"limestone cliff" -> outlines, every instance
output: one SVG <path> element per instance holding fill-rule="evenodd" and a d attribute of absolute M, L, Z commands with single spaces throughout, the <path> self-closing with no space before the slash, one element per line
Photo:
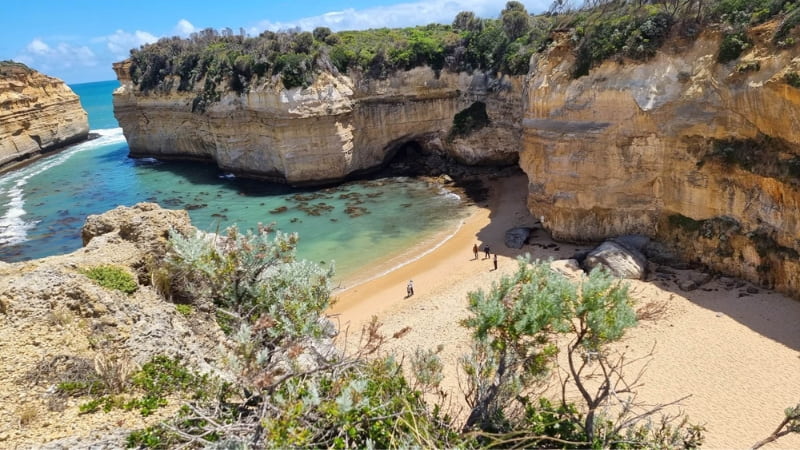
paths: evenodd
<path fill-rule="evenodd" d="M 496 78 L 481 74 L 436 72 L 426 67 L 397 73 L 385 80 L 370 79 L 358 73 L 345 75 L 319 74 L 311 87 L 286 90 L 278 81 L 268 80 L 242 94 L 231 91 L 220 92 L 220 99 L 199 112 L 194 101 L 200 92 L 178 90 L 179 80 L 171 80 L 173 88 L 166 91 L 141 92 L 129 77 L 129 62 L 121 62 L 113 66 L 122 85 L 114 94 L 114 111 L 129 143 L 130 155 L 215 161 L 224 170 L 247 176 L 296 185 L 326 183 L 376 168 L 391 158 L 400 145 L 414 141 L 431 150 L 449 154 L 457 160 L 473 164 L 507 164 L 516 162 L 521 136 L 522 78 Z M 466 137 L 450 139 L 448 135 L 454 115 L 476 101 L 486 102 L 490 125 Z"/>
<path fill-rule="evenodd" d="M 87 113 L 82 108 L 78 97 L 63 81 L 42 74 L 17 63 L 0 62 L 0 168 L 15 162 L 86 139 L 88 135 L 89 129 Z"/>
<path fill-rule="evenodd" d="M 519 163 L 530 179 L 528 207 L 558 239 L 582 241 L 638 232 L 664 241 L 682 256 L 795 295 L 800 294 L 800 189 L 797 166 L 800 161 L 800 90 L 786 82 L 786 73 L 800 71 L 800 48 L 778 49 L 769 44 L 768 24 L 750 31 L 756 44 L 737 61 L 727 64 L 716 63 L 720 37 L 711 31 L 694 40 L 674 40 L 648 62 L 608 61 L 577 80 L 570 77 L 575 58 L 567 39 L 560 40 L 544 54 L 534 56 L 528 81 L 523 124 L 524 144 Z"/>

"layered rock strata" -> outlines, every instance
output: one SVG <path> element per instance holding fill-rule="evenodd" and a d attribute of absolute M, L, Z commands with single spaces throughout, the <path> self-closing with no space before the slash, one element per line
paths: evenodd
<path fill-rule="evenodd" d="M 1 62 L 0 67 L 0 169 L 13 163 L 86 139 L 89 133 L 88 116 L 81 106 L 78 96 L 62 81 L 42 74 L 17 63 Z"/>
<path fill-rule="evenodd" d="M 800 291 L 800 189 L 800 116 L 800 90 L 786 82 L 788 73 L 800 71 L 800 49 L 776 49 L 767 42 L 772 33 L 762 27 L 751 34 L 756 44 L 737 61 L 720 65 L 716 59 L 721 37 L 711 32 L 693 40 L 675 40 L 646 63 L 607 61 L 580 79 L 571 79 L 575 56 L 566 39 L 533 58 L 527 88 L 523 126 L 524 144 L 519 163 L 529 177 L 529 209 L 557 239 L 572 241 L 597 240 L 611 236 L 638 233 L 661 239 L 684 257 L 723 271 L 797 295 Z"/>
<path fill-rule="evenodd" d="M 401 145 L 414 141 L 429 151 L 435 151 L 470 164 L 512 164 L 516 162 L 521 140 L 522 78 L 494 78 L 485 74 L 439 73 L 425 67 L 397 73 L 385 80 L 370 79 L 357 73 L 347 76 L 322 73 L 309 88 L 285 90 L 280 83 L 270 80 L 241 94 L 230 91 L 220 92 L 220 100 L 198 111 L 196 99 L 203 93 L 199 91 L 179 91 L 180 79 L 167 80 L 163 85 L 172 87 L 142 93 L 129 77 L 129 62 L 121 62 L 113 66 L 122 85 L 114 94 L 115 114 L 128 141 L 131 156 L 204 160 L 215 162 L 221 169 L 241 175 L 297 185 L 330 183 L 377 168 L 389 160 Z M 466 137 L 448 137 L 455 114 L 477 101 L 485 102 L 490 124 Z"/>

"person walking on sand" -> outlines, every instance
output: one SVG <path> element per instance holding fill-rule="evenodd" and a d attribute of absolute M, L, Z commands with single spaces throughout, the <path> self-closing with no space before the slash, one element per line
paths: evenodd
<path fill-rule="evenodd" d="M 473 246 L 474 259 L 477 260 L 478 258 L 478 253 L 479 251 L 477 243 L 476 242 Z"/>
<path fill-rule="evenodd" d="M 414 293 L 413 280 L 410 280 L 407 285 L 407 297 L 410 297 L 414 295 Z"/>
<path fill-rule="evenodd" d="M 498 269 L 498 265 L 497 254 L 494 254 L 493 259 L 494 270 L 496 271 Z"/>
<path fill-rule="evenodd" d="M 485 245 L 484 250 L 485 258 L 483 259 L 487 259 L 491 257 L 490 248 L 488 245 Z"/>

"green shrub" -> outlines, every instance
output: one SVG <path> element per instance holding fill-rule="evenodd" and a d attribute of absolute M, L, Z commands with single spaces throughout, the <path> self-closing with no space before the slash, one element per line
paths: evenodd
<path fill-rule="evenodd" d="M 795 40 L 788 36 L 791 31 L 800 24 L 800 8 L 795 3 L 793 7 L 794 8 L 789 11 L 781 22 L 773 37 L 773 42 L 777 43 L 784 42 L 784 46 L 791 46 Z M 792 42 L 788 45 L 786 45 L 787 42 Z"/>
<path fill-rule="evenodd" d="M 93 380 L 91 381 L 65 381 L 56 384 L 56 389 L 57 391 L 71 396 L 90 395 L 105 391 L 105 386 L 101 380 Z"/>
<path fill-rule="evenodd" d="M 96 397 L 80 405 L 79 409 L 82 414 L 93 413 L 101 409 L 106 412 L 116 408 L 123 408 L 127 410 L 138 409 L 142 416 L 147 416 L 168 403 L 167 398 L 171 394 L 180 392 L 188 395 L 195 400 L 202 400 L 208 398 L 212 383 L 208 375 L 199 375 L 193 372 L 177 359 L 170 358 L 162 355 L 153 358 L 131 377 L 131 385 L 141 394 L 127 400 L 115 395 L 104 395 Z M 86 391 L 87 387 L 76 383 L 62 383 L 63 387 L 81 393 L 95 394 L 102 391 Z"/>
<path fill-rule="evenodd" d="M 721 63 L 726 63 L 739 58 L 743 51 L 750 47 L 751 42 L 744 32 L 734 32 L 725 34 L 721 43 L 717 61 Z"/>
<path fill-rule="evenodd" d="M 800 89 L 800 74 L 798 74 L 798 72 L 791 71 L 786 73 L 784 77 L 784 81 L 792 87 Z"/>
<path fill-rule="evenodd" d="M 287 53 L 279 56 L 276 61 L 275 70 L 281 74 L 281 78 L 284 85 L 287 89 L 298 87 L 306 87 L 310 85 L 313 80 L 313 74 L 311 65 L 311 61 L 307 55 L 296 53 Z"/>
<path fill-rule="evenodd" d="M 175 307 L 178 312 L 179 313 L 185 316 L 189 316 L 190 315 L 194 312 L 194 308 L 190 305 L 186 304 L 176 304 Z"/>
<path fill-rule="evenodd" d="M 9 60 L 0 61 L 0 76 L 10 76 L 19 73 L 24 73 L 26 74 L 32 71 L 29 67 L 22 63 Z"/>
<path fill-rule="evenodd" d="M 120 291 L 127 294 L 131 294 L 137 290 L 138 286 L 133 276 L 123 268 L 109 265 L 103 265 L 81 270 L 80 272 L 97 283 L 99 285 L 106 288 Z"/>
<path fill-rule="evenodd" d="M 581 32 L 575 35 L 579 42 L 577 50 L 576 65 L 572 75 L 576 78 L 588 74 L 592 66 L 615 55 L 622 55 L 636 59 L 646 59 L 654 55 L 656 51 L 662 46 L 669 34 L 673 23 L 673 18 L 668 14 L 657 9 L 646 8 L 634 10 L 629 14 L 622 12 L 594 18 L 581 27 Z"/>
<path fill-rule="evenodd" d="M 479 19 L 465 12 L 457 27 L 436 24 L 398 29 L 378 29 L 333 33 L 329 28 L 317 27 L 313 33 L 301 32 L 277 33 L 266 31 L 255 38 L 207 29 L 194 34 L 187 39 L 165 38 L 131 51 L 130 75 L 140 90 L 145 91 L 170 88 L 167 77 L 179 76 L 178 90 L 196 90 L 196 84 L 205 80 L 204 92 L 193 101 L 193 111 L 202 112 L 218 99 L 208 87 L 209 83 L 243 93 L 259 78 L 280 75 L 285 87 L 291 88 L 311 85 L 317 72 L 335 67 L 338 71 L 361 70 L 371 77 L 382 78 L 397 70 L 404 70 L 428 64 L 435 70 L 467 71 L 478 70 L 519 74 L 526 72 L 528 58 L 547 38 L 552 20 L 548 17 L 530 18 L 521 3 L 509 2 L 500 19 Z M 511 41 L 517 44 L 507 55 L 506 51 Z"/>
<path fill-rule="evenodd" d="M 166 264 L 177 287 L 186 290 L 186 298 L 203 298 L 223 309 L 220 325 L 231 333 L 242 325 L 253 325 L 264 315 L 270 316 L 271 326 L 262 330 L 265 339 L 293 339 L 299 336 L 318 336 L 322 333 L 317 319 L 330 303 L 332 267 L 327 271 L 307 261 L 295 261 L 295 247 L 299 239 L 296 234 L 274 233 L 267 227 L 261 226 L 256 230 L 240 231 L 235 227 L 228 228 L 221 238 L 226 244 L 223 248 L 201 235 L 186 237 L 173 233 L 170 238 L 171 248 Z"/>
<path fill-rule="evenodd" d="M 756 72 L 760 70 L 760 63 L 757 61 L 746 61 L 736 65 L 736 71 L 740 73 L 749 72 Z"/>
<path fill-rule="evenodd" d="M 626 283 L 615 279 L 606 271 L 596 269 L 576 284 L 550 268 L 549 264 L 520 258 L 518 271 L 503 277 L 487 291 L 469 292 L 469 316 L 461 323 L 472 331 L 474 350 L 459 361 L 467 378 L 465 385 L 466 401 L 471 410 L 464 426 L 464 430 L 479 430 L 488 438 L 478 443 L 498 447 L 513 446 L 523 448 L 559 447 L 596 448 L 658 448 L 693 447 L 702 443 L 702 429 L 689 424 L 685 420 L 676 426 L 670 425 L 670 418 L 666 416 L 655 430 L 639 411 L 633 413 L 628 408 L 635 399 L 631 384 L 625 382 L 624 357 L 614 358 L 609 350 L 612 343 L 620 340 L 637 321 Z M 539 394 L 556 373 L 564 384 L 557 402 L 539 398 Z M 573 403 L 567 391 L 581 392 L 577 405 Z M 619 397 L 613 386 L 625 386 L 628 393 Z M 559 342 L 568 342 L 563 355 L 559 355 Z M 623 411 L 613 416 L 604 414 L 606 410 Z M 657 413 L 661 407 L 655 407 L 650 413 Z"/>
<path fill-rule="evenodd" d="M 486 109 L 485 103 L 479 101 L 474 103 L 467 108 L 457 113 L 453 119 L 453 124 L 450 133 L 451 137 L 465 136 L 484 127 L 489 124 L 489 118 Z"/>

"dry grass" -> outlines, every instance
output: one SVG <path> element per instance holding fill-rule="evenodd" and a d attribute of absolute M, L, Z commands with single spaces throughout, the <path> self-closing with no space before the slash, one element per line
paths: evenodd
<path fill-rule="evenodd" d="M 637 321 L 642 322 L 646 321 L 655 322 L 666 317 L 669 309 L 668 301 L 662 300 L 654 300 L 646 303 L 636 310 L 636 315 Z"/>
<path fill-rule="evenodd" d="M 108 356 L 102 353 L 98 353 L 94 359 L 94 370 L 109 392 L 115 393 L 119 393 L 125 390 L 129 383 L 130 376 L 139 369 L 138 365 L 134 362 L 127 355 L 113 356 Z"/>
<path fill-rule="evenodd" d="M 48 313 L 47 319 L 50 324 L 54 326 L 58 326 L 63 327 L 72 323 L 74 319 L 74 316 L 67 308 L 61 307 Z"/>
<path fill-rule="evenodd" d="M 16 414 L 18 421 L 20 427 L 25 427 L 29 425 L 35 421 L 39 414 L 39 408 L 35 405 L 31 403 L 27 403 L 18 407 L 16 411 Z"/>

